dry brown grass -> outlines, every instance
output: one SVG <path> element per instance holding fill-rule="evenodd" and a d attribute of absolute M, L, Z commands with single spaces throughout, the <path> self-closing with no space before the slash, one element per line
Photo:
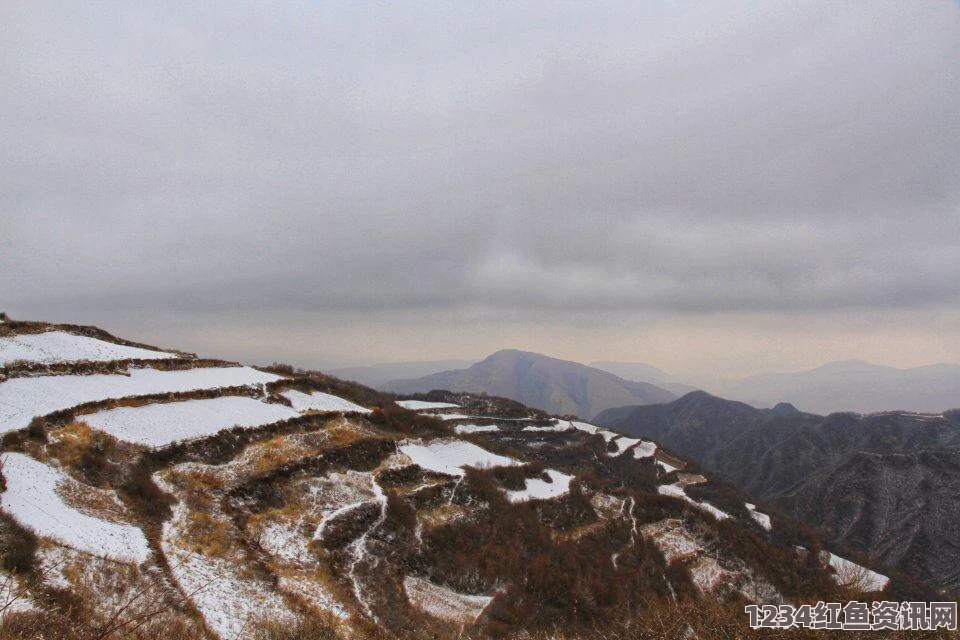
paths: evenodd
<path fill-rule="evenodd" d="M 131 520 L 125 507 L 112 490 L 102 489 L 88 486 L 76 481 L 61 482 L 57 489 L 58 495 L 63 499 L 65 503 L 83 513 L 108 521 L 124 524 L 129 524 Z"/>

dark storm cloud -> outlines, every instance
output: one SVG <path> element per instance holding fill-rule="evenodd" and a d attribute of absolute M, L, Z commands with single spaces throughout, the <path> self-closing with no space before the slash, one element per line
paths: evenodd
<path fill-rule="evenodd" d="M 404 8 L 378 3 L 136 4 L 41 3 L 5 2 L 0 21 L 0 303 L 40 311 L 72 308 L 339 311 L 484 307 L 514 311 L 612 309 L 700 312 L 863 307 L 881 309 L 957 304 L 960 261 L 960 10 L 951 2 L 663 3 L 428 3 Z"/>

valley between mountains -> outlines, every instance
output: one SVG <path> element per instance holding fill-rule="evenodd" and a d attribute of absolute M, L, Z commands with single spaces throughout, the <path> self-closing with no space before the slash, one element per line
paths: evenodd
<path fill-rule="evenodd" d="M 141 638 L 194 639 L 369 638 L 728 638 L 769 636 L 749 630 L 743 605 L 851 599 L 937 599 L 929 585 L 821 542 L 816 533 L 790 517 L 796 506 L 829 499 L 777 476 L 764 461 L 742 477 L 712 460 L 665 431 L 652 433 L 657 420 L 619 409 L 586 423 L 567 411 L 540 410 L 503 397 L 465 391 L 383 392 L 317 372 L 280 365 L 253 367 L 122 340 L 98 328 L 1 319 L 0 327 L 0 638 Z M 843 468 L 811 468 L 823 487 Z M 783 631 L 779 637 L 822 637 L 825 631 Z M 620 387 L 616 394 L 658 393 L 644 386 Z M 824 511 L 822 519 L 846 523 L 844 513 Z M 669 404 L 642 408 L 663 413 L 691 395 Z"/>

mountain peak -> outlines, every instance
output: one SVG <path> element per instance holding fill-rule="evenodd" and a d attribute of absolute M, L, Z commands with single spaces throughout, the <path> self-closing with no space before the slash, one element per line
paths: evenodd
<path fill-rule="evenodd" d="M 629 381 L 608 372 L 575 362 L 517 349 L 501 349 L 467 369 L 443 372 L 419 378 L 393 381 L 385 385 L 386 389 L 399 393 L 419 393 L 440 389 L 477 393 L 481 392 L 512 399 L 556 415 L 570 414 L 589 419 L 606 409 L 621 406 L 668 402 L 676 398 L 676 394 L 649 383 Z"/>

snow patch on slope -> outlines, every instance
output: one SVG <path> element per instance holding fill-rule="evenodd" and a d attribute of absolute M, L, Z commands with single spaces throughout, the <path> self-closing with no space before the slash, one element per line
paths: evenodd
<path fill-rule="evenodd" d="M 513 466 L 519 464 L 516 460 L 490 452 L 472 443 L 461 440 L 453 439 L 449 440 L 434 440 L 425 445 L 415 441 L 407 441 L 399 446 L 400 451 L 409 457 L 416 464 L 425 469 L 450 475 L 461 476 L 465 474 L 464 467 L 485 468 L 503 466 Z"/>
<path fill-rule="evenodd" d="M 36 334 L 23 334 L 0 338 L 0 367 L 16 361 L 47 364 L 65 362 L 88 361 L 110 361 L 130 359 L 159 359 L 178 358 L 177 354 L 121 345 L 85 336 L 77 335 L 61 331 L 50 331 Z"/>
<path fill-rule="evenodd" d="M 570 482 L 574 477 L 548 468 L 546 472 L 551 479 L 551 483 L 539 478 L 527 478 L 524 490 L 507 491 L 508 500 L 516 503 L 536 499 L 552 499 L 563 495 L 569 492 Z"/>
<path fill-rule="evenodd" d="M 58 485 L 77 482 L 62 472 L 23 454 L 10 452 L 2 455 L 3 471 L 7 486 L 0 502 L 4 510 L 25 526 L 34 530 L 38 534 L 87 553 L 127 562 L 143 563 L 151 553 L 143 532 L 137 527 L 110 522 L 84 514 L 66 503 L 57 492 Z"/>
<path fill-rule="evenodd" d="M 456 425 L 454 429 L 457 434 L 471 433 L 498 432 L 499 430 L 498 425 L 485 425 L 468 424 L 464 425 Z"/>
<path fill-rule="evenodd" d="M 855 586 L 865 591 L 880 591 L 886 587 L 889 582 L 889 577 L 866 568 L 858 564 L 829 552 L 827 562 L 834 570 L 834 580 L 841 585 Z"/>
<path fill-rule="evenodd" d="M 681 499 L 703 511 L 711 514 L 718 520 L 724 520 L 730 518 L 730 515 L 714 506 L 708 502 L 700 502 L 688 497 L 680 483 L 673 483 L 675 484 L 663 485 L 658 486 L 658 493 L 663 495 Z"/>
<path fill-rule="evenodd" d="M 622 436 L 613 440 L 613 442 L 617 447 L 616 452 L 608 452 L 608 455 L 613 456 L 618 456 L 623 453 L 631 447 L 637 445 L 642 441 L 639 439 L 634 439 Z"/>
<path fill-rule="evenodd" d="M 756 511 L 756 505 L 751 503 L 745 503 L 745 506 L 748 510 L 752 518 L 763 528 L 768 531 L 772 530 L 771 518 L 766 514 Z"/>
<path fill-rule="evenodd" d="M 153 447 L 162 447 L 174 442 L 199 438 L 212 435 L 224 429 L 235 427 L 255 427 L 293 418 L 299 415 L 297 411 L 280 404 L 272 404 L 242 396 L 224 396 L 216 398 L 152 404 L 135 407 L 122 407 L 83 416 L 83 420 L 93 428 L 106 432 L 121 440 Z"/>
<path fill-rule="evenodd" d="M 657 446 L 654 442 L 642 441 L 633 450 L 633 455 L 635 459 L 639 459 L 648 458 L 654 456 L 657 450 Z"/>
<path fill-rule="evenodd" d="M 413 411 L 420 411 L 438 409 L 459 408 L 459 405 L 451 403 L 436 402 L 432 402 L 416 400 L 400 400 L 395 402 L 396 404 L 406 409 Z"/>
<path fill-rule="evenodd" d="M 465 595 L 421 578 L 407 576 L 404 580 L 404 588 L 412 605 L 421 610 L 437 618 L 451 622 L 462 624 L 474 623 L 493 599 L 488 596 Z"/>
<path fill-rule="evenodd" d="M 294 409 L 300 412 L 311 411 L 371 413 L 372 410 L 361 406 L 334 395 L 318 391 L 308 394 L 294 390 L 290 390 L 281 394 L 290 401 Z"/>
<path fill-rule="evenodd" d="M 217 557 L 193 551 L 190 547 L 189 530 L 191 512 L 184 498 L 174 507 L 172 518 L 163 524 L 160 543 L 171 567 L 171 573 L 185 595 L 189 597 L 200 612 L 209 628 L 223 640 L 239 638 L 243 631 L 259 620 L 282 622 L 294 622 L 296 618 L 283 599 L 267 581 L 255 577 L 243 569 L 243 558 L 234 556 Z M 176 495 L 176 490 L 156 474 L 155 479 L 161 488 Z"/>

